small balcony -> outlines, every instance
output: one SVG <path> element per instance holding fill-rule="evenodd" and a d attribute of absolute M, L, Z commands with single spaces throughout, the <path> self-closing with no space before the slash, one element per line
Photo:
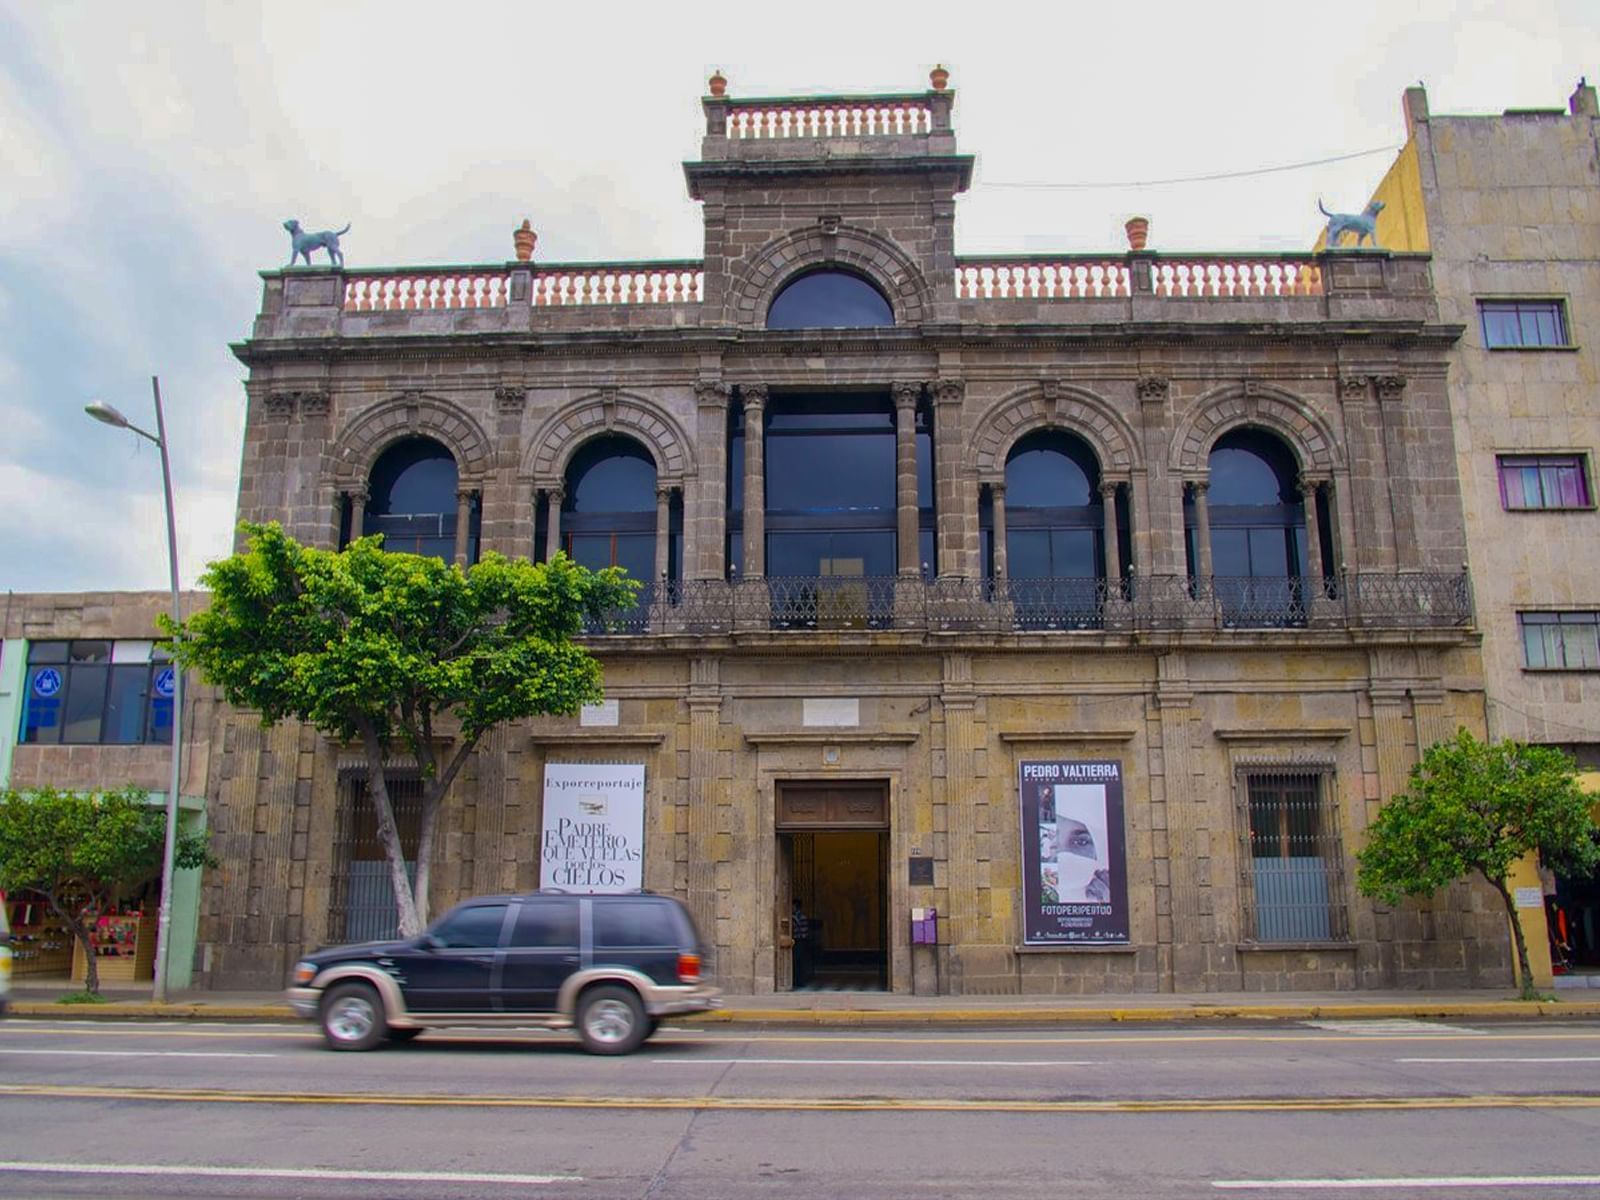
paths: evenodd
<path fill-rule="evenodd" d="M 1197 577 L 1182 575 L 1141 576 L 1120 580 L 1065 578 L 980 581 L 894 577 L 778 577 L 732 581 L 705 580 L 648 584 L 636 608 L 591 619 L 584 632 L 589 636 L 729 636 L 764 633 L 1044 635 L 1095 632 L 1110 634 L 1173 634 L 1240 631 L 1324 631 L 1384 633 L 1466 631 L 1473 623 L 1469 574 L 1457 572 L 1349 573 L 1326 577 Z"/>

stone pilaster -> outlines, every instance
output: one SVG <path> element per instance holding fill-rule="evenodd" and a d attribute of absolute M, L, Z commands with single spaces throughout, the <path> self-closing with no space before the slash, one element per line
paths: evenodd
<path fill-rule="evenodd" d="M 953 947 L 970 946 L 978 940 L 977 798 L 979 793 L 977 758 L 980 742 L 970 655 L 951 654 L 944 657 L 941 697 L 946 736 L 946 890 L 949 913 L 948 940 Z"/>
<path fill-rule="evenodd" d="M 700 468 L 694 481 L 693 497 L 685 493 L 685 525 L 684 570 L 686 578 L 719 580 L 726 577 L 727 462 L 729 386 L 717 381 L 703 381 L 695 385 L 698 431 L 696 447 L 701 459 Z"/>
<path fill-rule="evenodd" d="M 975 505 L 968 512 L 968 491 L 962 476 L 964 383 L 947 379 L 932 384 L 934 421 L 936 534 L 939 576 L 945 577 L 977 578 L 979 571 L 976 562 L 977 515 Z"/>
<path fill-rule="evenodd" d="M 919 559 L 917 465 L 915 432 L 916 408 L 921 392 L 921 383 L 897 382 L 891 385 L 895 409 L 896 455 L 897 562 L 898 573 L 903 576 L 919 575 Z"/>
<path fill-rule="evenodd" d="M 1158 659 L 1158 679 L 1155 701 L 1160 720 L 1164 777 L 1171 952 L 1163 953 L 1162 990 L 1180 991 L 1215 986 L 1209 979 L 1210 955 L 1215 939 L 1210 886 L 1209 825 L 1205 791 L 1197 785 L 1195 770 L 1198 761 L 1190 742 L 1193 694 L 1187 675 L 1187 662 L 1182 654 L 1167 654 Z"/>
<path fill-rule="evenodd" d="M 718 742 L 722 697 L 719 660 L 711 656 L 691 660 L 689 693 L 686 701 L 690 718 L 690 741 L 688 790 L 688 871 L 687 902 L 703 935 L 716 943 L 719 936 L 717 893 L 718 840 L 717 827 L 720 792 L 724 791 L 718 780 Z"/>

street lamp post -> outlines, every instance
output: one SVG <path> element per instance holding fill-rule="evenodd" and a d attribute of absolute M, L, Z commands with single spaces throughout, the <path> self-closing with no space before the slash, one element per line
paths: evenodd
<path fill-rule="evenodd" d="M 167 998 L 167 967 L 170 947 L 172 899 L 177 830 L 182 743 L 183 675 L 181 665 L 175 659 L 172 663 L 173 679 L 173 710 L 170 763 L 171 773 L 166 805 L 165 835 L 152 1000 L 163 1004 Z M 97 420 L 112 426 L 126 429 L 155 444 L 160 452 L 168 540 L 172 617 L 175 623 L 182 620 L 174 505 L 168 445 L 158 377 L 151 377 L 157 431 L 153 435 L 133 424 L 113 406 L 97 401 L 86 406 L 85 411 Z"/>

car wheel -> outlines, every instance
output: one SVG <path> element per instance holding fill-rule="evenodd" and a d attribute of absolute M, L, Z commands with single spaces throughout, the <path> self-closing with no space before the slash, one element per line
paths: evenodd
<path fill-rule="evenodd" d="M 334 1050 L 367 1050 L 379 1045 L 388 1032 L 382 1001 L 374 988 L 364 983 L 347 983 L 334 986 L 324 996 L 321 1006 L 321 1023 L 326 1045 Z"/>
<path fill-rule="evenodd" d="M 638 995 L 628 988 L 614 985 L 592 987 L 580 997 L 577 1014 L 577 1029 L 584 1048 L 591 1053 L 610 1055 L 626 1054 L 637 1048 L 649 1033 L 648 1020 Z"/>
<path fill-rule="evenodd" d="M 400 1044 L 410 1042 L 424 1032 L 419 1026 L 411 1028 L 390 1028 L 387 1033 L 387 1038 L 391 1043 Z"/>

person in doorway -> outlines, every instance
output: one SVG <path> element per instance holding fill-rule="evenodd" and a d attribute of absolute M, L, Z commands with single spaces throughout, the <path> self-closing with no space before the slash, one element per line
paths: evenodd
<path fill-rule="evenodd" d="M 797 988 L 806 986 L 810 983 L 814 969 L 812 949 L 811 922 L 805 913 L 800 900 L 797 896 L 792 902 L 793 986 Z"/>

